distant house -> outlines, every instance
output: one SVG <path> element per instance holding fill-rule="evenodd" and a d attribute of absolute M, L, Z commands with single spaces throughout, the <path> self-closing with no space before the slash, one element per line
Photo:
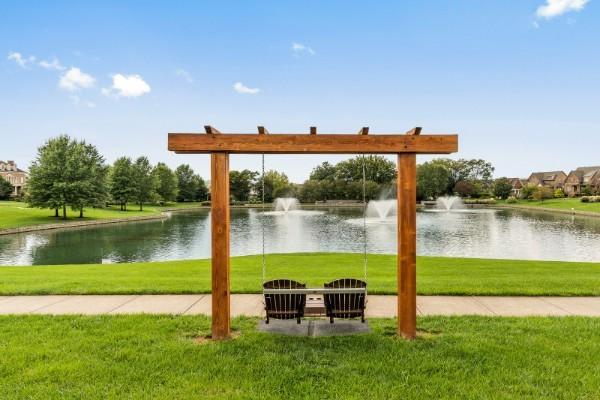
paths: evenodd
<path fill-rule="evenodd" d="M 5 162 L 0 160 L 0 176 L 1 176 L 10 183 L 11 183 L 14 189 L 13 196 L 20 197 L 24 192 L 24 188 L 26 184 L 27 180 L 27 173 L 24 171 L 18 168 L 14 161 L 9 161 Z"/>
<path fill-rule="evenodd" d="M 516 197 L 520 197 L 522 188 L 524 187 L 526 182 L 527 182 L 527 179 L 517 178 L 508 178 L 510 181 L 512 186 L 511 195 L 512 196 Z"/>
<path fill-rule="evenodd" d="M 553 190 L 562 189 L 567 178 L 567 175 L 562 171 L 550 171 L 546 172 L 535 172 L 531 174 L 527 180 L 527 186 L 545 187 L 549 188 Z"/>
<path fill-rule="evenodd" d="M 571 197 L 582 195 L 584 188 L 588 187 L 592 191 L 597 191 L 600 187 L 600 166 L 592 166 L 590 167 L 580 167 L 570 172 L 566 179 L 564 187 L 565 194 Z"/>

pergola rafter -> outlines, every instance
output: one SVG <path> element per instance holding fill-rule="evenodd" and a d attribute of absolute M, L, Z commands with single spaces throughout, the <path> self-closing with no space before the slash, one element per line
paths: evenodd
<path fill-rule="evenodd" d="M 448 154 L 458 151 L 458 134 L 421 134 L 422 128 L 416 127 L 403 134 L 384 134 L 370 135 L 368 126 L 361 128 L 357 134 L 317 134 L 317 128 L 311 126 L 308 133 L 291 134 L 269 133 L 264 126 L 258 126 L 258 134 L 222 133 L 207 124 L 205 134 L 191 133 L 168 133 L 168 149 L 181 154 L 211 154 L 211 219 L 212 237 L 211 241 L 212 299 L 212 338 L 217 339 L 227 338 L 230 334 L 230 238 L 229 187 L 229 154 L 397 154 L 398 160 L 397 194 L 398 210 L 397 214 L 398 250 L 397 272 L 398 282 L 398 333 L 407 339 L 416 337 L 416 154 Z"/>

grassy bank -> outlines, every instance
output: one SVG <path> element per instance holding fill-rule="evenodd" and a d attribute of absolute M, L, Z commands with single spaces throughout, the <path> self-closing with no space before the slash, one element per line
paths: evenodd
<path fill-rule="evenodd" d="M 54 210 L 33 208 L 29 208 L 26 203 L 10 201 L 0 201 L 0 229 L 4 229 L 21 227 L 38 225 L 57 224 L 67 224 L 75 222 L 113 219 L 144 216 L 157 215 L 161 211 L 159 207 L 151 206 L 144 206 L 143 211 L 139 211 L 139 206 L 133 205 L 129 205 L 127 211 L 120 211 L 118 205 L 103 209 L 86 209 L 84 212 L 84 218 L 78 218 L 79 212 L 68 209 L 67 214 L 68 218 L 66 220 L 62 218 L 62 210 L 59 218 L 54 217 Z"/>
<path fill-rule="evenodd" d="M 209 320 L 205 317 L 135 316 L 82 317 L 16 316 L 0 317 L 0 391 L 3 399 L 59 399 L 80 398 L 93 399 L 150 398 L 154 399 L 221 398 L 352 398 L 360 399 L 485 398 L 503 399 L 576 398 L 597 398 L 600 394 L 600 376 L 597 372 L 597 361 L 600 356 L 600 319 L 572 318 L 535 318 L 435 317 L 419 318 L 421 337 L 411 343 L 395 338 L 395 321 L 390 319 L 370 320 L 374 333 L 360 336 L 325 338 L 305 338 L 274 336 L 255 332 L 256 319 L 235 319 L 233 327 L 243 334 L 231 341 L 198 343 L 195 338 L 209 333 Z"/>
<path fill-rule="evenodd" d="M 429 257 L 419 257 L 417 265 L 418 293 L 425 295 L 543 295 L 567 296 L 600 295 L 600 263 L 581 263 Z M 0 267 L 0 294 L 104 294 L 201 293 L 210 293 L 210 260 L 187 260 L 181 261 L 100 265 L 96 264 L 56 266 Z M 362 256 L 357 254 L 315 253 L 267 255 L 267 279 L 285 277 L 305 282 L 310 285 L 322 285 L 325 281 L 344 276 L 363 277 Z M 387 255 L 368 255 L 368 276 L 369 292 L 375 294 L 396 294 L 396 257 Z M 261 289 L 262 272 L 260 255 L 232 258 L 232 290 L 236 293 L 259 293 Z"/>
<path fill-rule="evenodd" d="M 518 202 L 509 204 L 504 201 L 499 202 L 499 204 L 514 207 L 528 207 L 544 209 L 553 209 L 565 211 L 576 211 L 600 213 L 600 202 L 590 203 L 582 203 L 579 198 L 565 198 L 563 199 L 551 199 L 542 201 L 524 200 L 518 200 Z"/>

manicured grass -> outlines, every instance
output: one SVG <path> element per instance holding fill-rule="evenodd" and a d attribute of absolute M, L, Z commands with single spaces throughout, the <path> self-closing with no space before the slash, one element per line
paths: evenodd
<path fill-rule="evenodd" d="M 121 218 L 155 215 L 160 212 L 159 208 L 154 206 L 144 206 L 143 211 L 139 212 L 139 206 L 128 204 L 128 211 L 120 211 L 119 206 L 114 206 L 104 209 L 84 209 L 84 218 L 78 218 L 80 212 L 67 209 L 67 220 L 62 219 L 62 210 L 59 218 L 54 217 L 54 210 L 33 208 L 29 208 L 26 203 L 10 201 L 0 201 L 0 229 L 20 227 L 35 225 L 41 225 L 57 223 L 63 223 L 67 224 L 76 221 L 84 221 Z"/>
<path fill-rule="evenodd" d="M 567 296 L 600 295 L 600 263 L 528 261 L 431 257 L 419 257 L 417 265 L 417 286 L 419 295 L 546 295 Z M 101 265 L 93 264 L 81 265 L 11 267 L 0 267 L 0 294 L 47 294 L 204 293 L 210 292 L 210 260 L 186 260 L 180 261 Z M 319 286 L 331 279 L 348 276 L 363 278 L 362 255 L 356 254 L 321 253 L 267 255 L 267 279 L 286 277 L 303 281 L 310 285 Z M 387 255 L 368 255 L 368 276 L 369 294 L 396 294 L 396 257 Z M 232 290 L 236 293 L 260 293 L 262 279 L 261 256 L 246 256 L 232 258 Z"/>
<path fill-rule="evenodd" d="M 359 336 L 320 338 L 285 337 L 260 333 L 255 330 L 257 319 L 235 319 L 233 326 L 241 334 L 233 340 L 221 342 L 206 341 L 199 343 L 194 338 L 209 333 L 209 319 L 205 317 L 135 315 L 131 316 L 16 316 L 0 317 L 0 391 L 2 399 L 124 399 L 288 398 L 411 399 L 516 399 L 553 399 L 596 398 L 600 397 L 600 375 L 597 368 L 600 355 L 600 319 L 570 318 L 425 317 L 417 320 L 422 334 L 416 341 L 408 342 L 395 337 L 395 321 L 390 319 L 370 320 L 374 333 Z"/>
<path fill-rule="evenodd" d="M 552 199 L 541 201 L 537 201 L 519 200 L 518 203 L 508 204 L 504 202 L 500 203 L 512 206 L 532 207 L 541 208 L 545 208 L 563 210 L 571 210 L 589 212 L 596 212 L 600 213 L 600 202 L 590 203 L 582 203 L 579 198 L 566 198 L 562 199 Z"/>

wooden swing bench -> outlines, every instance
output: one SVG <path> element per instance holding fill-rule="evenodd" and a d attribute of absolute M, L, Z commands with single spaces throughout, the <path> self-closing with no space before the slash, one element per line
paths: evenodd
<path fill-rule="evenodd" d="M 367 287 L 366 282 L 351 278 L 343 278 L 327 283 L 322 287 L 307 288 L 305 284 L 296 281 L 285 279 L 277 279 L 263 283 L 263 292 L 265 303 L 266 323 L 269 323 L 270 318 L 279 319 L 295 319 L 299 325 L 303 317 L 321 317 L 325 316 L 330 319 L 330 323 L 334 323 L 335 318 L 346 319 L 360 317 L 361 322 L 365 323 L 365 315 Z M 311 296 L 307 305 L 307 295 Z"/>

